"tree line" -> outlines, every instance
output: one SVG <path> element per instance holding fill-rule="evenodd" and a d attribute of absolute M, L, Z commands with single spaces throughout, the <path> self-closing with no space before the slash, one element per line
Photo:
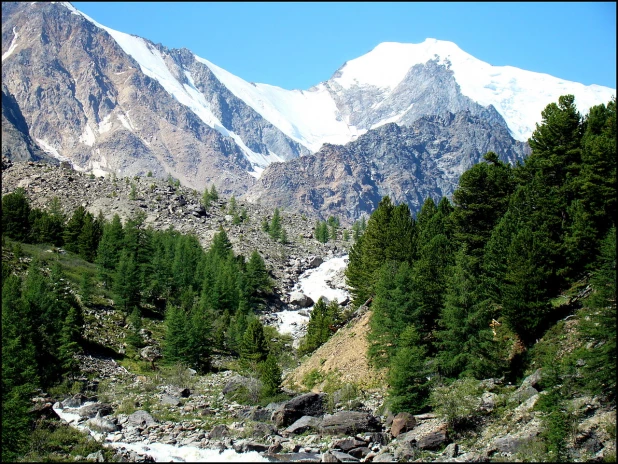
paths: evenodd
<path fill-rule="evenodd" d="M 592 108 L 584 118 L 578 113 L 570 94 L 547 106 L 529 142 L 532 152 L 524 162 L 511 167 L 492 152 L 462 175 L 451 201 L 444 197 L 437 203 L 428 198 L 415 218 L 405 204 L 395 205 L 385 196 L 367 222 L 366 229 L 352 247 L 346 276 L 357 306 L 372 298 L 369 358 L 375 366 L 390 368 L 390 398 L 393 411 L 421 412 L 426 407 L 430 387 L 438 380 L 447 381 L 463 377 L 485 378 L 506 376 L 514 381 L 521 373 L 528 348 L 571 307 L 552 304 L 552 300 L 580 280 L 591 275 L 596 294 L 607 296 L 587 303 L 598 309 L 590 315 L 596 323 L 586 327 L 595 327 L 604 347 L 589 352 L 590 365 L 608 365 L 615 375 L 615 229 L 616 207 L 616 100 Z M 593 374 L 587 381 L 607 393 L 615 389 L 615 380 Z"/>

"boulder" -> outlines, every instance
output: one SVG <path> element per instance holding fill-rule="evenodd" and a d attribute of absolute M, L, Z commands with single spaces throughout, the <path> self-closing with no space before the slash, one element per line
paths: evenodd
<path fill-rule="evenodd" d="M 359 440 L 355 438 L 345 438 L 347 439 L 338 440 L 333 443 L 333 448 L 341 450 L 345 452 L 349 452 L 351 450 L 355 448 L 366 446 L 366 442 Z"/>
<path fill-rule="evenodd" d="M 167 394 L 163 394 L 160 400 L 162 404 L 170 406 L 180 406 L 181 402 L 179 398 Z"/>
<path fill-rule="evenodd" d="M 115 432 L 120 430 L 119 426 L 113 422 L 107 419 L 101 417 L 98 413 L 95 418 L 89 420 L 90 425 L 96 430 L 107 433 Z"/>
<path fill-rule="evenodd" d="M 340 411 L 333 414 L 324 416 L 320 429 L 321 433 L 334 435 L 337 434 L 349 435 L 361 432 L 366 432 L 379 431 L 381 426 L 377 418 L 368 413 L 349 411 Z"/>
<path fill-rule="evenodd" d="M 334 457 L 340 462 L 358 462 L 361 461 L 357 458 L 347 453 L 335 450 L 330 450 L 330 454 Z"/>
<path fill-rule="evenodd" d="M 82 406 L 87 400 L 86 396 L 80 393 L 79 393 L 71 397 L 70 397 L 61 402 L 61 407 L 62 409 L 69 408 L 78 408 Z"/>
<path fill-rule="evenodd" d="M 309 269 L 311 269 L 319 267 L 324 262 L 322 258 L 318 256 L 311 256 L 308 258 L 307 267 Z"/>
<path fill-rule="evenodd" d="M 146 346 L 140 350 L 140 356 L 144 359 L 151 362 L 161 358 L 161 353 L 156 347 L 152 346 Z"/>
<path fill-rule="evenodd" d="M 396 415 L 393 419 L 391 429 L 391 433 L 395 438 L 402 433 L 412 430 L 416 425 L 416 420 L 412 414 L 405 412 L 401 412 Z"/>
<path fill-rule="evenodd" d="M 155 419 L 147 412 L 143 410 L 136 411 L 128 417 L 128 422 L 134 425 L 139 426 L 148 426 L 156 423 Z"/>
<path fill-rule="evenodd" d="M 303 416 L 297 420 L 282 432 L 287 435 L 292 434 L 299 434 L 303 433 L 308 430 L 318 430 L 321 424 L 321 419 L 317 417 L 311 416 Z"/>
<path fill-rule="evenodd" d="M 448 436 L 447 429 L 446 425 L 445 425 L 421 437 L 420 438 L 417 443 L 418 448 L 424 450 L 435 450 L 439 448 L 444 444 L 448 442 Z"/>
<path fill-rule="evenodd" d="M 104 403 L 93 403 L 80 407 L 76 412 L 83 418 L 93 418 L 98 415 L 105 416 L 111 414 L 113 410 L 110 404 Z"/>
<path fill-rule="evenodd" d="M 389 453 L 385 453 L 381 454 L 378 454 L 378 455 L 374 457 L 372 462 L 386 462 L 390 463 L 392 462 L 396 462 L 394 455 L 393 455 Z"/>
<path fill-rule="evenodd" d="M 274 426 L 260 422 L 256 422 L 258 423 L 253 424 L 249 432 L 250 432 L 251 436 L 255 438 L 264 438 L 262 437 L 272 436 L 277 434 L 277 430 Z"/>
<path fill-rule="evenodd" d="M 214 427 L 213 428 L 210 433 L 209 436 L 210 439 L 220 439 L 229 436 L 229 431 L 228 427 L 223 424 L 219 424 Z"/>
<path fill-rule="evenodd" d="M 277 427 L 287 426 L 290 425 L 303 416 L 320 416 L 324 414 L 324 394 L 308 393 L 294 398 L 284 403 L 278 409 L 274 411 L 271 418 Z"/>
<path fill-rule="evenodd" d="M 542 378 L 542 368 L 539 368 L 532 374 L 524 379 L 521 384 L 520 389 L 524 389 L 527 387 L 532 387 L 538 390 L 539 385 Z"/>
<path fill-rule="evenodd" d="M 355 448 L 349 451 L 348 450 L 348 454 L 357 458 L 360 459 L 366 458 L 370 453 L 371 451 L 368 447 L 364 446 L 362 447 Z"/>
<path fill-rule="evenodd" d="M 302 308 L 306 308 L 310 307 L 315 303 L 312 299 L 303 293 L 299 291 L 295 291 L 290 293 L 289 304 L 296 305 Z"/>

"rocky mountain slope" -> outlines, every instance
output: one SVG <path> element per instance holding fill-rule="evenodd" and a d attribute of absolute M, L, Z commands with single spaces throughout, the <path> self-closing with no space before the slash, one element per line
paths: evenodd
<path fill-rule="evenodd" d="M 518 142 L 527 140 L 545 105 L 557 99 L 558 94 L 573 93 L 582 113 L 592 105 L 607 102 L 615 90 L 597 86 L 587 86 L 508 67 L 494 67 L 469 55 L 450 42 L 428 39 L 420 44 L 382 43 L 369 53 L 344 64 L 330 79 L 305 91 L 281 89 L 272 85 L 249 83 L 186 49 L 173 49 L 103 26 L 66 3 L 3 3 L 2 35 L 3 133 L 10 144 L 3 142 L 3 154 L 16 159 L 47 157 L 70 162 L 78 170 L 99 174 L 172 176 L 197 191 L 214 182 L 220 192 L 239 196 L 248 192 L 267 166 L 317 153 L 324 144 L 346 145 L 364 135 L 373 140 L 383 136 L 382 128 L 389 123 L 412 128 L 422 117 L 449 119 L 463 111 L 478 122 L 478 131 L 489 131 L 484 137 L 502 139 L 493 149 L 505 160 L 523 155 Z M 468 134 L 452 130 L 446 133 L 435 132 L 431 141 L 435 148 L 427 152 L 427 165 L 441 164 L 447 158 L 462 158 L 448 162 L 458 167 L 415 174 L 413 189 L 420 193 L 398 196 L 413 208 L 427 192 L 446 193 L 457 180 L 459 167 L 479 160 L 475 153 L 448 151 L 447 138 L 461 139 Z M 370 212 L 374 197 L 354 200 L 356 193 L 341 186 L 336 200 L 349 217 Z M 381 195 L 399 180 L 387 167 L 382 169 L 378 154 L 368 150 L 363 156 L 373 161 L 371 177 L 386 179 L 383 184 L 371 187 Z M 288 179 L 273 180 L 282 169 L 277 168 L 246 197 L 274 203 L 270 198 L 282 194 L 265 186 L 287 183 Z M 314 195 L 325 189 L 316 182 L 313 194 L 300 189 L 285 193 L 297 198 Z M 318 199 L 309 203 L 325 217 L 332 208 L 317 205 Z M 383 142 L 394 152 L 407 142 L 393 143 Z M 483 150 L 481 142 L 474 149 Z"/>
<path fill-rule="evenodd" d="M 373 211 L 383 196 L 388 195 L 397 203 L 407 203 L 412 211 L 418 211 L 427 197 L 438 202 L 442 196 L 450 196 L 456 187 L 459 176 L 467 169 L 482 160 L 483 155 L 489 151 L 497 152 L 503 161 L 513 164 L 522 160 L 529 150 L 527 144 L 513 140 L 505 126 L 498 124 L 492 125 L 484 118 L 463 111 L 455 114 L 449 113 L 444 116 L 426 116 L 405 127 L 392 123 L 368 132 L 346 146 L 326 145 L 316 154 L 287 162 L 271 164 L 246 196 L 248 200 L 271 206 L 276 205 L 307 214 L 318 214 L 324 219 L 334 214 L 350 223 L 364 212 Z"/>

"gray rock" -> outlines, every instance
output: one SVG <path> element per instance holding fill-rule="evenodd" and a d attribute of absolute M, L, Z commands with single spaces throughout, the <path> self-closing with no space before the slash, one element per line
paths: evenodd
<path fill-rule="evenodd" d="M 318 256 L 312 256 L 308 258 L 307 268 L 310 269 L 316 268 L 320 266 L 324 262 L 322 258 Z"/>
<path fill-rule="evenodd" d="M 458 456 L 459 452 L 459 447 L 457 443 L 450 443 L 445 449 L 442 453 L 442 455 L 448 458 L 453 458 Z"/>
<path fill-rule="evenodd" d="M 393 454 L 387 453 L 382 453 L 384 454 L 379 454 L 374 457 L 372 462 L 396 462 L 395 457 Z"/>
<path fill-rule="evenodd" d="M 111 414 L 113 410 L 110 404 L 104 403 L 93 403 L 81 407 L 76 411 L 81 417 L 86 418 L 93 418 L 98 415 L 105 416 Z"/>
<path fill-rule="evenodd" d="M 290 425 L 303 416 L 320 416 L 324 414 L 324 394 L 308 393 L 294 398 L 286 402 L 274 411 L 271 418 L 277 427 L 287 426 Z"/>
<path fill-rule="evenodd" d="M 222 424 L 220 424 L 213 427 L 214 428 L 210 431 L 209 438 L 212 439 L 219 439 L 230 436 L 229 435 L 229 431 L 228 427 Z"/>
<path fill-rule="evenodd" d="M 303 293 L 298 291 L 295 291 L 291 293 L 290 292 L 289 301 L 290 304 L 299 306 L 302 308 L 306 308 L 311 306 L 315 303 L 312 299 Z"/>
<path fill-rule="evenodd" d="M 179 398 L 167 394 L 163 394 L 161 397 L 161 403 L 165 405 L 176 406 L 180 406 L 181 402 Z"/>
<path fill-rule="evenodd" d="M 139 426 L 147 426 L 151 425 L 156 424 L 155 419 L 147 412 L 143 410 L 136 411 L 128 417 L 128 423 Z"/>
<path fill-rule="evenodd" d="M 308 430 L 318 430 L 321 424 L 321 418 L 312 416 L 303 416 L 285 429 L 284 432 L 286 434 L 300 434 L 305 432 Z"/>
<path fill-rule="evenodd" d="M 347 439 L 338 440 L 333 442 L 333 447 L 342 451 L 347 452 L 355 448 L 366 446 L 366 442 L 355 438 L 345 438 Z"/>
<path fill-rule="evenodd" d="M 542 378 L 542 368 L 539 368 L 532 374 L 524 379 L 521 384 L 520 389 L 524 389 L 527 387 L 532 387 L 538 390 L 539 385 Z"/>
<path fill-rule="evenodd" d="M 417 443 L 418 448 L 424 450 L 434 450 L 439 448 L 444 444 L 448 442 L 448 435 L 446 427 L 442 427 L 421 437 Z"/>
<path fill-rule="evenodd" d="M 347 452 L 349 454 L 359 459 L 362 459 L 369 455 L 371 451 L 368 447 L 365 446 L 361 447 L 355 448 Z"/>
<path fill-rule="evenodd" d="M 86 458 L 87 461 L 101 462 L 105 462 L 105 459 L 101 450 L 97 451 L 97 452 L 89 454 Z"/>
<path fill-rule="evenodd" d="M 119 431 L 120 427 L 116 424 L 109 420 L 102 418 L 99 414 L 94 418 L 89 420 L 89 422 L 94 429 L 102 432 L 109 433 Z"/>
<path fill-rule="evenodd" d="M 333 456 L 340 462 L 359 462 L 359 459 L 347 453 L 335 450 L 331 450 L 330 452 L 332 456 Z"/>
<path fill-rule="evenodd" d="M 340 411 L 334 414 L 324 416 L 320 429 L 321 433 L 334 435 L 335 434 L 343 434 L 347 435 L 362 432 L 380 431 L 381 427 L 379 421 L 372 415 L 368 413 L 349 411 Z"/>
<path fill-rule="evenodd" d="M 402 433 L 412 430 L 416 425 L 416 420 L 412 414 L 405 412 L 401 412 L 396 415 L 393 419 L 391 429 L 391 434 L 395 437 Z"/>

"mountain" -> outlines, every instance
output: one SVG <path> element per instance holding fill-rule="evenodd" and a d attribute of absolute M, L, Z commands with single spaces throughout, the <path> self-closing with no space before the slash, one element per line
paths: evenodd
<path fill-rule="evenodd" d="M 12 135 L 40 148 L 22 148 L 22 158 L 39 149 L 49 157 L 70 162 L 75 169 L 102 175 L 113 172 L 121 176 L 144 175 L 150 171 L 156 177 L 174 176 L 186 186 L 200 190 L 213 183 L 222 194 L 264 199 L 279 197 L 279 192 L 266 192 L 261 176 L 266 168 L 268 179 L 285 170 L 275 166 L 320 152 L 324 144 L 346 146 L 337 150 L 358 150 L 347 146 L 365 136 L 373 139 L 383 133 L 380 129 L 391 123 L 410 129 L 422 118 L 458 119 L 462 113 L 478 123 L 477 131 L 489 131 L 481 139 L 501 138 L 501 145 L 494 150 L 504 159 L 521 159 L 523 152 L 519 143 L 527 140 L 544 107 L 563 94 L 574 93 L 579 110 L 584 114 L 594 104 L 606 103 L 616 91 L 605 87 L 584 85 L 510 67 L 495 67 L 474 58 L 450 42 L 428 39 L 420 44 L 381 43 L 368 53 L 343 65 L 330 79 L 307 90 L 286 90 L 272 85 L 247 82 L 186 49 L 171 49 L 142 38 L 110 29 L 75 9 L 70 3 L 2 3 L 2 53 L 3 115 L 5 98 L 10 99 L 14 114 L 21 114 L 22 125 L 3 124 L 3 133 L 17 127 L 21 135 Z M 450 151 L 448 156 L 459 156 L 458 168 L 414 175 L 415 189 L 420 192 L 434 191 L 437 185 L 454 185 L 467 159 L 478 161 L 482 142 L 471 151 Z M 374 162 L 376 185 L 376 194 L 389 191 L 396 180 Z M 342 206 L 350 214 L 356 214 L 374 201 Z M 352 196 L 352 192 L 342 191 L 323 200 L 328 204 Z M 425 158 L 433 156 L 445 158 L 446 152 L 429 150 Z M 388 144 L 390 151 L 407 142 L 400 141 Z M 3 141 L 3 152 L 14 157 L 15 150 L 5 150 Z M 367 151 L 363 156 L 369 160 L 376 154 Z M 448 194 L 449 188 L 439 187 L 442 194 Z M 316 206 L 317 214 L 327 214 Z"/>
<path fill-rule="evenodd" d="M 444 196 L 450 196 L 456 187 L 459 176 L 466 170 L 482 160 L 483 155 L 489 151 L 500 153 L 501 160 L 513 164 L 529 153 L 528 144 L 513 140 L 505 126 L 492 124 L 486 119 L 469 111 L 461 111 L 455 114 L 449 113 L 445 116 L 424 116 L 407 126 L 390 123 L 370 131 L 344 146 L 326 144 L 314 155 L 270 165 L 247 195 L 248 200 L 272 207 L 279 206 L 306 214 L 317 215 L 325 219 L 332 215 L 341 218 L 348 224 L 365 212 L 374 211 L 383 195 L 388 195 L 397 203 L 407 203 L 412 211 L 418 211 L 426 198 L 431 197 L 436 203 Z"/>

